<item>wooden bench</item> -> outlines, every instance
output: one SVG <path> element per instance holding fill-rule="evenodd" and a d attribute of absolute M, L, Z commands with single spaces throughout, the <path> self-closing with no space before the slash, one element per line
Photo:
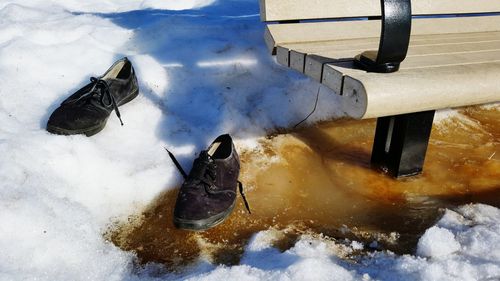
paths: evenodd
<path fill-rule="evenodd" d="M 412 176 L 421 173 L 436 109 L 441 109 L 496 102 L 500 101 L 500 0 L 494 0 L 351 0 L 260 0 L 262 21 L 266 21 L 265 41 L 270 52 L 277 57 L 278 63 L 301 72 L 326 86 L 342 97 L 342 108 L 346 115 L 357 119 L 378 118 L 371 161 L 373 167 L 385 170 L 394 177 Z"/>

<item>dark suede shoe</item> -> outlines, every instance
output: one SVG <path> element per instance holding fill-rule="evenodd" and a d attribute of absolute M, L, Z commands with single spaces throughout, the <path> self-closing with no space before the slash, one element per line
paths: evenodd
<path fill-rule="evenodd" d="M 211 144 L 207 150 L 201 152 L 199 156 L 194 162 L 192 170 L 187 176 L 173 156 L 174 155 L 170 154 L 174 162 L 185 177 L 185 181 L 179 191 L 174 211 L 174 225 L 178 228 L 190 230 L 205 230 L 221 223 L 229 216 L 235 205 L 236 193 L 238 184 L 246 206 L 249 211 L 248 206 L 243 193 L 241 184 L 238 180 L 240 168 L 239 158 L 230 136 L 226 134 L 220 136 Z"/>
<path fill-rule="evenodd" d="M 77 134 L 84 134 L 88 136 L 94 135 L 103 129 L 111 112 L 114 110 L 122 125 L 121 118 L 118 107 L 134 99 L 138 94 L 139 90 L 136 75 L 131 63 L 126 57 L 114 63 L 102 76 L 97 78 L 91 77 L 91 82 L 66 99 L 52 114 L 48 120 L 47 131 L 56 134 L 68 135 Z"/>

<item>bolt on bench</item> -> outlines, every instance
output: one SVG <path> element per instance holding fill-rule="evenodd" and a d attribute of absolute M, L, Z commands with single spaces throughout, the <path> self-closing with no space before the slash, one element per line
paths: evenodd
<path fill-rule="evenodd" d="M 376 0 L 260 0 L 262 21 L 267 22 L 265 40 L 270 52 L 277 57 L 278 63 L 301 72 L 326 86 L 342 97 L 342 108 L 347 116 L 357 119 L 378 118 L 371 160 L 373 167 L 385 170 L 394 178 L 421 174 L 436 109 L 440 109 L 496 102 L 500 101 L 500 1 L 496 0 Z"/>

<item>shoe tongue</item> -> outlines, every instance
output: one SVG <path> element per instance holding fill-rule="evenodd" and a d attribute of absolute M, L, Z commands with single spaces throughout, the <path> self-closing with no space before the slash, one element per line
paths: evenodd
<path fill-rule="evenodd" d="M 205 172 L 207 168 L 207 165 L 213 161 L 206 150 L 202 150 L 204 151 L 201 151 L 199 156 L 194 162 L 193 167 L 190 173 L 190 177 L 195 178 L 199 178 L 203 177 Z"/>
<path fill-rule="evenodd" d="M 200 154 L 198 158 L 199 159 L 203 161 L 210 161 L 211 159 L 211 158 L 207 150 L 202 150 L 200 153 Z"/>

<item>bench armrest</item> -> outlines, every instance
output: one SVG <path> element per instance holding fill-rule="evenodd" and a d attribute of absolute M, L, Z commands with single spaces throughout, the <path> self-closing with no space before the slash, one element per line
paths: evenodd
<path fill-rule="evenodd" d="M 411 0 L 381 0 L 382 18 L 382 28 L 379 47 L 378 51 L 366 51 L 355 57 L 356 64 L 361 68 L 369 72 L 388 73 L 398 71 L 400 63 L 405 59 L 407 53 L 410 38 L 412 17 L 411 6 Z"/>

